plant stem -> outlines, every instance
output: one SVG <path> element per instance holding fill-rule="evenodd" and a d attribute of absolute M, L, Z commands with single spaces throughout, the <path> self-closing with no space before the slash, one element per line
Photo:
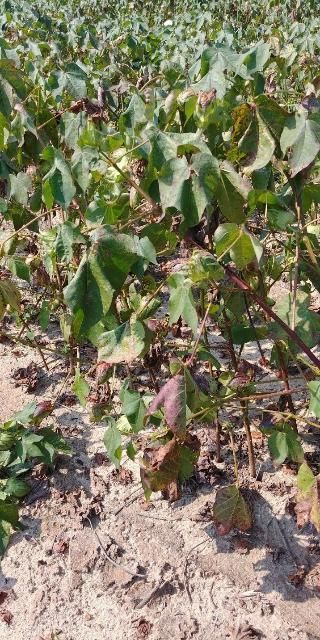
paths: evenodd
<path fill-rule="evenodd" d="M 285 388 L 287 392 L 286 402 L 288 407 L 293 415 L 295 414 L 295 410 L 290 390 L 288 378 L 288 372 L 286 363 L 282 348 L 279 343 L 275 343 L 275 345 L 280 365 L 280 371 L 282 379 L 284 383 Z M 295 420 L 292 420 L 291 423 L 292 428 L 297 432 L 297 424 Z"/>
<path fill-rule="evenodd" d="M 248 451 L 249 469 L 251 477 L 256 477 L 256 473 L 255 456 L 253 447 L 252 436 L 250 427 L 250 423 L 248 413 L 248 401 L 243 400 L 240 402 L 242 409 L 243 419 L 243 423 L 245 430 L 247 442 Z"/>
<path fill-rule="evenodd" d="M 248 302 L 246 293 L 244 293 L 244 298 L 247 315 L 248 315 L 249 323 L 253 331 L 255 336 L 255 340 L 262 360 L 265 361 L 265 359 L 263 351 L 257 333 L 255 325 L 254 325 Z"/>
<path fill-rule="evenodd" d="M 6 238 L 3 241 L 0 246 L 0 256 L 2 253 L 2 251 L 4 244 L 13 238 L 17 235 L 22 231 L 26 229 L 36 222 L 38 220 L 44 217 L 50 213 L 51 212 L 56 210 L 52 209 L 41 213 L 25 224 L 23 225 L 18 229 Z"/>
<path fill-rule="evenodd" d="M 238 369 L 238 364 L 234 348 L 231 329 L 230 328 L 230 323 L 227 317 L 225 310 L 223 308 L 223 315 L 225 322 L 225 326 L 227 334 L 227 341 L 232 364 L 233 368 L 236 373 Z"/>
<path fill-rule="evenodd" d="M 205 331 L 205 327 L 207 318 L 210 310 L 211 304 L 211 300 L 208 305 L 202 320 L 197 338 L 196 339 L 189 361 L 191 364 L 195 355 L 202 335 Z"/>
<path fill-rule="evenodd" d="M 217 416 L 214 421 L 216 437 L 216 462 L 221 462 L 221 426 L 218 413 L 217 412 Z"/>
<path fill-rule="evenodd" d="M 252 298 L 265 312 L 271 318 L 284 330 L 294 343 L 306 354 L 316 367 L 320 369 L 320 360 L 303 341 L 296 332 L 291 329 L 269 306 L 265 301 L 252 290 L 248 283 L 241 278 L 228 266 L 224 266 L 225 271 L 231 281 L 237 286 L 239 290 L 247 292 Z"/>
<path fill-rule="evenodd" d="M 236 484 L 238 488 L 239 486 L 239 479 L 238 464 L 235 447 L 234 434 L 232 428 L 229 432 L 231 446 L 234 464 L 234 469 L 236 480 Z"/>

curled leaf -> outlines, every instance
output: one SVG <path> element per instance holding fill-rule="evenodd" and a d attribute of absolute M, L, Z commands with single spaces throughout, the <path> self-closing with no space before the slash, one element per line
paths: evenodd
<path fill-rule="evenodd" d="M 172 483 L 176 481 L 183 482 L 191 475 L 199 455 L 200 444 L 196 436 L 189 435 L 187 441 L 182 445 L 174 438 L 165 444 L 158 447 L 146 449 L 143 461 L 144 466 L 141 470 L 141 479 L 146 495 L 150 494 L 154 491 L 161 491 L 165 489 Z"/>

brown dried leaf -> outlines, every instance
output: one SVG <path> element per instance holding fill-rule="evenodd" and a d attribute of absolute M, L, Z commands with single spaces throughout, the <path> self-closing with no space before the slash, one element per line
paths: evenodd
<path fill-rule="evenodd" d="M 141 639 L 147 638 L 151 631 L 153 625 L 150 622 L 143 618 L 142 618 L 138 621 L 137 628 L 137 636 L 140 640 Z"/>
<path fill-rule="evenodd" d="M 244 623 L 240 623 L 234 628 L 233 632 L 232 637 L 231 635 L 232 640 L 252 640 L 257 638 L 261 638 L 262 634 L 261 631 L 254 629 L 251 625 Z"/>
<path fill-rule="evenodd" d="M 200 444 L 196 436 L 189 435 L 183 446 L 174 438 L 164 445 L 152 448 L 146 448 L 143 460 L 144 466 L 141 470 L 141 478 L 144 489 L 148 492 L 158 491 L 162 491 L 167 488 L 170 484 L 178 480 L 182 482 L 189 477 L 192 473 L 194 465 L 198 459 Z"/>
<path fill-rule="evenodd" d="M 13 618 L 13 614 L 7 609 L 2 609 L 0 612 L 0 620 L 4 622 L 8 625 L 10 625 Z"/>
<path fill-rule="evenodd" d="M 295 509 L 297 517 L 297 526 L 302 527 L 310 521 L 318 531 L 320 531 L 320 475 L 314 477 L 312 470 L 304 462 L 300 467 L 298 474 L 298 497 Z"/>
<path fill-rule="evenodd" d="M 98 385 L 104 384 L 106 383 L 108 379 L 111 366 L 110 364 L 104 361 L 102 361 L 97 364 L 96 371 L 96 381 Z"/>
<path fill-rule="evenodd" d="M 64 554 L 69 548 L 69 542 L 65 540 L 60 540 L 54 544 L 52 549 L 53 553 L 62 554 Z"/>
<path fill-rule="evenodd" d="M 301 586 L 304 582 L 305 577 L 307 572 L 305 567 L 304 566 L 300 566 L 292 573 L 288 575 L 288 578 L 289 582 L 295 586 Z"/>
<path fill-rule="evenodd" d="M 17 369 L 13 372 L 12 377 L 16 382 L 16 386 L 27 386 L 27 392 L 33 392 L 36 388 L 38 381 L 38 368 L 35 362 L 31 362 L 27 367 L 21 367 Z"/>

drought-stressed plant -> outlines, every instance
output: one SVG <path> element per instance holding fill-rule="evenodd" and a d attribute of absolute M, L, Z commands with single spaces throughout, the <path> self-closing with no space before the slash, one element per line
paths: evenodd
<path fill-rule="evenodd" d="M 311 307 L 311 294 L 320 291 L 319 200 L 320 107 L 318 66 L 319 20 L 314 2 L 305 3 L 303 20 L 300 6 L 293 8 L 291 3 L 262 3 L 203 2 L 164 2 L 157 16 L 151 3 L 130 2 L 131 18 L 127 15 L 128 2 L 70 3 L 66 7 L 35 4 L 3 2 L 0 73 L 0 210 L 6 223 L 1 234 L 0 316 L 9 311 L 16 321 L 18 332 L 3 332 L 37 350 L 46 367 L 46 348 L 38 337 L 54 318 L 59 321 L 63 342 L 56 355 L 69 358 L 74 390 L 82 405 L 91 402 L 93 419 L 108 421 L 104 440 L 110 460 L 119 467 L 125 449 L 127 457 L 140 460 L 142 482 L 146 495 L 161 490 L 174 499 L 179 495 L 179 486 L 192 474 L 200 449 L 196 425 L 212 426 L 216 444 L 216 458 L 220 462 L 227 441 L 234 459 L 235 484 L 218 492 L 213 516 L 221 532 L 250 527 L 250 515 L 241 491 L 235 440 L 238 430 L 245 434 L 250 476 L 257 476 L 251 426 L 254 415 L 276 465 L 289 460 L 299 465 L 299 492 L 308 494 L 310 520 L 319 528 L 319 479 L 306 464 L 297 427 L 316 426 L 320 413 L 320 360 L 315 350 L 320 330 L 319 315 Z M 93 393 L 83 374 L 82 347 L 89 341 L 96 349 L 96 388 Z M 27 315 L 10 273 L 37 288 L 37 296 Z M 229 353 L 226 363 L 218 357 L 211 327 L 223 335 Z M 256 343 L 260 361 L 251 366 L 241 355 L 247 343 Z M 259 370 L 279 381 L 276 390 L 259 390 Z M 298 412 L 295 400 L 307 387 L 310 397 L 309 414 Z M 287 291 L 278 302 L 273 299 L 273 285 L 280 280 L 288 282 Z M 294 366 L 301 384 L 292 388 L 289 373 Z M 121 415 L 113 410 L 115 392 L 121 403 Z M 271 342 L 271 357 L 266 358 L 263 340 Z M 141 378 L 141 363 L 147 375 Z"/>

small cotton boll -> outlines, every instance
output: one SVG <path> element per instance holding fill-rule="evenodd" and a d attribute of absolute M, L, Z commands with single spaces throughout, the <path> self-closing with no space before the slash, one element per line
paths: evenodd
<path fill-rule="evenodd" d="M 164 24 L 165 28 L 167 26 L 172 26 L 173 22 L 173 21 L 169 19 L 165 21 Z"/>

